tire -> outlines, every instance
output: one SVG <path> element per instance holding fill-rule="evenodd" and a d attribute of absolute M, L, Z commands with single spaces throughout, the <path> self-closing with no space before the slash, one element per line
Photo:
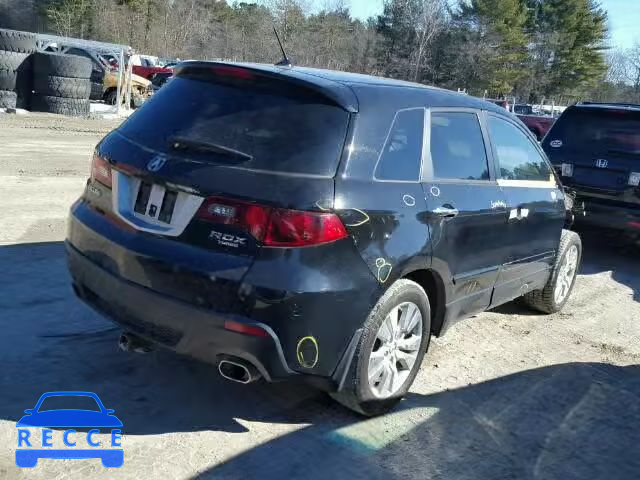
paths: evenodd
<path fill-rule="evenodd" d="M 45 96 L 53 96 L 67 98 L 88 99 L 91 91 L 91 84 L 88 79 L 76 78 L 71 78 L 55 76 L 40 76 L 34 78 L 34 90 L 37 94 Z"/>
<path fill-rule="evenodd" d="M 17 73 L 12 70 L 0 70 L 0 90 L 6 90 L 10 91 L 15 89 L 16 85 Z"/>
<path fill-rule="evenodd" d="M 342 390 L 329 394 L 337 401 L 354 411 L 366 416 L 375 416 L 386 412 L 395 406 L 407 392 L 414 380 L 419 370 L 430 340 L 430 306 L 428 296 L 420 285 L 408 279 L 400 279 L 393 284 L 375 305 L 364 324 L 363 332 L 357 347 Z M 397 306 L 412 305 L 417 308 L 421 318 L 416 321 L 421 325 L 420 336 L 416 332 L 411 336 L 420 341 L 417 347 L 415 360 L 408 370 L 402 370 L 404 378 L 401 385 L 391 389 L 390 395 L 382 395 L 371 386 L 369 379 L 371 355 L 377 350 L 380 360 L 379 365 L 385 363 L 398 367 L 400 360 L 393 362 L 395 353 L 384 354 L 385 346 L 378 337 L 386 330 L 380 326 L 387 322 L 387 317 Z M 380 391 L 384 388 L 383 380 L 384 376 L 377 376 Z M 407 341 L 407 337 L 396 337 L 395 342 Z M 379 372 L 384 375 L 386 366 Z"/>
<path fill-rule="evenodd" d="M 117 97 L 117 90 L 114 89 L 104 94 L 104 102 L 107 104 L 111 105 L 115 105 L 117 100 L 116 95 Z"/>
<path fill-rule="evenodd" d="M 0 90 L 0 108 L 16 108 L 17 97 L 16 93 L 12 91 Z"/>
<path fill-rule="evenodd" d="M 46 96 L 33 94 L 32 99 L 32 110 L 36 111 L 60 114 L 70 116 L 87 116 L 90 112 L 90 104 L 88 99 L 65 98 L 54 96 Z"/>
<path fill-rule="evenodd" d="M 40 76 L 53 76 L 75 78 L 89 79 L 91 74 L 92 66 L 90 59 L 79 56 L 45 52 L 39 52 L 34 55 L 34 73 L 36 78 Z"/>
<path fill-rule="evenodd" d="M 5 29 L 0 29 L 0 50 L 23 53 L 32 53 L 36 51 L 36 35 L 32 33 Z"/>
<path fill-rule="evenodd" d="M 543 289 L 530 292 L 526 294 L 522 297 L 524 303 L 531 308 L 547 314 L 556 313 L 562 309 L 570 297 L 581 264 L 582 256 L 582 244 L 579 235 L 573 231 L 563 230 L 556 260 L 552 273 L 547 283 Z M 567 290 L 563 297 L 559 298 L 556 294 L 556 289 L 561 281 L 565 272 L 563 268 L 568 255 L 574 246 L 577 250 L 577 256 L 570 281 L 565 282 L 568 286 Z"/>
<path fill-rule="evenodd" d="M 92 82 L 91 81 L 90 90 L 90 99 L 93 100 L 102 100 L 103 98 L 103 88 L 104 88 L 102 83 Z"/>
<path fill-rule="evenodd" d="M 22 53 L 7 51 L 0 50 L 0 70 L 4 70 L 17 71 L 22 65 L 31 55 L 27 53 Z"/>

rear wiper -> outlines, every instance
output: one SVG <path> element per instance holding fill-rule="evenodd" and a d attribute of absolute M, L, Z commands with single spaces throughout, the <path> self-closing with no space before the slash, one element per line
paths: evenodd
<path fill-rule="evenodd" d="M 245 162 L 253 160 L 253 156 L 249 154 L 224 146 L 216 144 L 188 138 L 175 136 L 169 139 L 172 148 L 178 150 L 188 150 L 204 152 L 211 152 L 230 158 Z"/>

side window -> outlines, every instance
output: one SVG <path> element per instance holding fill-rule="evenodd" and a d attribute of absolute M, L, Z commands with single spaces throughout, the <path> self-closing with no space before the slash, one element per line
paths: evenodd
<path fill-rule="evenodd" d="M 508 122 L 493 116 L 489 116 L 489 129 L 499 165 L 499 178 L 507 180 L 550 181 L 552 177 L 550 168 L 542 156 L 534 146 L 532 142 L 520 129 Z"/>
<path fill-rule="evenodd" d="M 419 181 L 422 156 L 425 111 L 421 108 L 398 111 L 397 113 L 375 171 L 375 177 L 379 180 L 414 181 Z"/>
<path fill-rule="evenodd" d="M 478 117 L 475 113 L 452 112 L 434 112 L 431 116 L 431 155 L 434 179 L 475 180 L 489 180 L 488 164 L 484 142 Z"/>

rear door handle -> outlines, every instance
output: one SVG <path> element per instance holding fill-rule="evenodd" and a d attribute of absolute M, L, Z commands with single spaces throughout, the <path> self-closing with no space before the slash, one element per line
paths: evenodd
<path fill-rule="evenodd" d="M 449 205 L 444 205 L 434 209 L 433 212 L 434 214 L 443 218 L 451 218 L 455 217 L 459 214 L 459 210 Z"/>

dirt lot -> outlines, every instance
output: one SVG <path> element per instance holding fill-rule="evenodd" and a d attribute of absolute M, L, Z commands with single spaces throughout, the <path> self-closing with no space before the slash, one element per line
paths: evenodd
<path fill-rule="evenodd" d="M 539 479 L 640 479 L 640 249 L 625 239 L 600 232 L 584 233 L 585 253 L 583 269 L 568 307 L 558 315 L 540 316 L 513 304 L 454 325 L 443 338 L 434 339 L 409 397 L 391 414 L 371 421 L 358 418 L 307 387 L 291 384 L 241 386 L 221 380 L 212 368 L 162 351 L 144 355 L 120 353 L 116 345 L 118 330 L 73 298 L 66 269 L 62 242 L 67 209 L 83 188 L 94 144 L 117 123 L 103 120 L 74 120 L 34 114 L 24 117 L 0 116 L 0 307 L 0 478 L 293 478 L 316 479 L 338 478 Z M 17 439 L 16 422 L 44 391 L 79 390 L 96 392 L 123 422 L 124 467 L 107 471 L 98 460 L 42 460 L 34 470 L 19 470 L 13 462 Z"/>

